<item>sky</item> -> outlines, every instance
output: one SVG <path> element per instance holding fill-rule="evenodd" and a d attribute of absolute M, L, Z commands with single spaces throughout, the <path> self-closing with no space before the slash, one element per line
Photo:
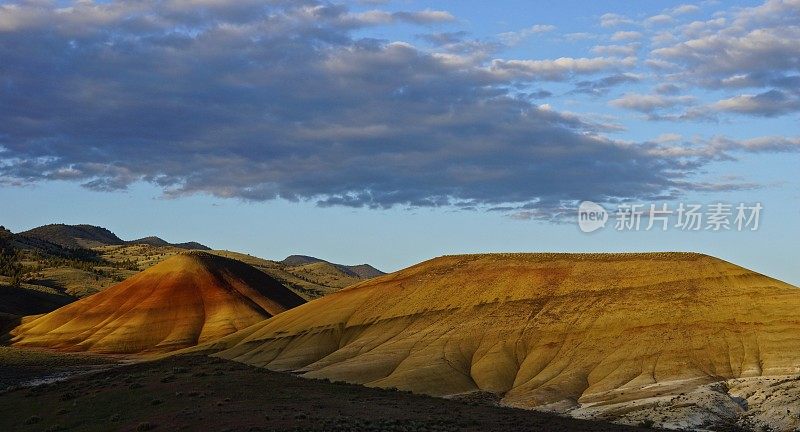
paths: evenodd
<path fill-rule="evenodd" d="M 710 254 L 800 286 L 796 247 L 800 232 L 800 0 L 676 2 L 584 1 L 356 1 L 352 2 L 223 0 L 0 1 L 0 223 L 17 233 L 46 223 L 85 223 L 107 227 L 126 240 L 154 234 L 174 242 L 193 241 L 273 259 L 303 253 L 346 264 L 369 263 L 390 272 L 442 254 L 512 251 L 695 251 Z M 675 212 L 667 230 L 615 229 L 620 207 L 699 204 L 706 213 L 714 204 L 761 206 L 757 228 L 680 230 Z M 583 200 L 598 203 L 608 211 L 609 223 L 595 232 L 582 232 L 577 223 L 577 207 Z"/>

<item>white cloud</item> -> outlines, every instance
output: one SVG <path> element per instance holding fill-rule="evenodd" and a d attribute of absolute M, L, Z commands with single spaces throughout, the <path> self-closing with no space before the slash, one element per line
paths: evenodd
<path fill-rule="evenodd" d="M 606 13 L 600 17 L 600 23 L 602 27 L 614 27 L 622 25 L 631 24 L 635 22 L 625 16 L 613 13 Z"/>
<path fill-rule="evenodd" d="M 601 45 L 595 46 L 591 48 L 592 53 L 603 56 L 630 57 L 635 56 L 638 49 L 639 49 L 639 45 L 635 44 L 631 44 L 627 45 Z"/>
<path fill-rule="evenodd" d="M 656 26 L 665 25 L 673 22 L 673 17 L 669 15 L 665 14 L 658 14 L 660 15 L 655 15 L 648 18 L 643 22 L 647 26 Z"/>
<path fill-rule="evenodd" d="M 633 67 L 636 61 L 636 57 L 618 58 L 607 57 L 581 58 L 562 57 L 554 60 L 502 60 L 498 59 L 492 61 L 490 70 L 499 76 L 508 77 L 526 77 L 530 79 L 559 81 L 574 75 L 593 74 L 605 71 Z"/>
<path fill-rule="evenodd" d="M 697 12 L 700 8 L 698 6 L 689 4 L 684 4 L 676 7 L 671 10 L 671 14 L 676 16 L 681 15 L 689 14 Z"/>
<path fill-rule="evenodd" d="M 694 104 L 696 99 L 691 96 L 671 96 L 644 94 L 629 93 L 622 96 L 609 102 L 610 105 L 621 108 L 647 113 L 651 113 L 660 109 L 671 108 L 680 105 L 690 105 Z"/>
<path fill-rule="evenodd" d="M 611 39 L 613 41 L 633 41 L 638 40 L 642 38 L 642 33 L 635 31 L 619 31 L 612 34 Z"/>
<path fill-rule="evenodd" d="M 538 24 L 519 31 L 502 33 L 497 36 L 507 45 L 515 45 L 530 37 L 534 35 L 555 31 L 556 27 L 552 25 L 546 25 Z"/>

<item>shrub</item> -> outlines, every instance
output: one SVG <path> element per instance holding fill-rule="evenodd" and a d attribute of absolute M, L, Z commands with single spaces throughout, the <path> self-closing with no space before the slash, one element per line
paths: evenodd
<path fill-rule="evenodd" d="M 30 425 L 38 423 L 42 420 L 41 417 L 35 415 L 26 419 L 24 423 L 27 425 Z"/>

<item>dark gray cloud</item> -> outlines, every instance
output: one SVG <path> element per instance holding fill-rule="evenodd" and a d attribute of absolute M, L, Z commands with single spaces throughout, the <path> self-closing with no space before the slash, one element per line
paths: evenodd
<path fill-rule="evenodd" d="M 453 19 L 446 11 L 352 13 L 345 6 L 311 1 L 139 1 L 133 2 L 83 3 L 44 2 L 0 5 L 0 181 L 17 184 L 51 180 L 77 181 L 93 190 L 119 190 L 141 180 L 160 186 L 168 197 L 199 193 L 250 200 L 312 200 L 322 205 L 388 207 L 397 205 L 475 208 L 509 205 L 539 215 L 552 215 L 572 200 L 662 197 L 690 184 L 686 178 L 706 160 L 695 154 L 666 154 L 657 146 L 618 142 L 601 136 L 604 127 L 536 104 L 531 99 L 549 95 L 545 91 L 526 93 L 514 86 L 614 71 L 632 64 L 636 59 L 612 57 L 544 60 L 490 60 L 491 45 L 454 36 L 443 50 L 423 50 L 409 44 L 353 36 L 354 29 L 400 21 L 425 25 Z"/>
<path fill-rule="evenodd" d="M 642 79 L 637 75 L 626 73 L 622 73 L 604 77 L 596 80 L 586 80 L 577 82 L 571 93 L 579 93 L 588 94 L 594 96 L 601 96 L 605 95 L 614 87 L 627 83 L 639 82 Z"/>
<path fill-rule="evenodd" d="M 774 89 L 755 95 L 744 94 L 716 102 L 713 106 L 716 110 L 721 111 L 749 114 L 767 117 L 774 117 L 800 110 L 800 97 L 796 94 L 775 89 Z"/>

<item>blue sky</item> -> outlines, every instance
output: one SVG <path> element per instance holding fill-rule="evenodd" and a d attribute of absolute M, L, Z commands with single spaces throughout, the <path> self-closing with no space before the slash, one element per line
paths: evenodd
<path fill-rule="evenodd" d="M 0 2 L 0 198 L 4 203 L 0 223 L 16 232 L 52 222 L 101 224 L 127 239 L 155 234 L 171 241 L 193 241 L 274 259 L 298 252 L 344 263 L 368 262 L 392 271 L 440 254 L 497 251 L 615 251 L 692 250 L 711 254 L 800 285 L 795 249 L 800 233 L 800 182 L 796 173 L 800 155 L 800 2 L 792 0 L 757 2 L 550 2 L 315 2 L 199 1 L 175 0 L 163 2 Z M 609 228 L 586 235 L 574 223 L 574 209 L 580 200 L 592 200 L 613 208 L 619 203 L 763 203 L 761 227 L 755 232 L 619 232 Z"/>

